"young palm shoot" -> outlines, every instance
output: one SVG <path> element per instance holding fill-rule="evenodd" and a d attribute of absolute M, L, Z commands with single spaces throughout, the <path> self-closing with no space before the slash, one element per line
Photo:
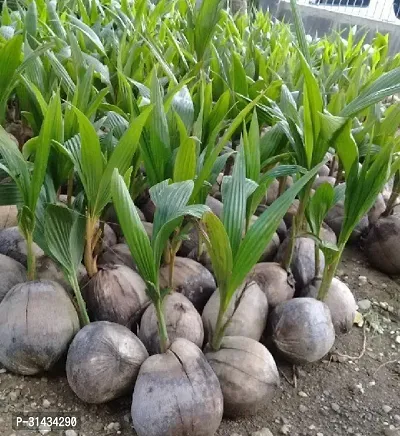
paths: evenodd
<path fill-rule="evenodd" d="M 126 177 L 130 176 L 129 170 L 133 156 L 138 146 L 142 130 L 153 108 L 148 107 L 136 118 L 132 122 L 116 146 L 106 162 L 101 150 L 99 138 L 94 127 L 86 116 L 76 108 L 75 112 L 79 123 L 80 142 L 74 138 L 69 143 L 67 150 L 82 183 L 86 197 L 87 204 L 86 215 L 86 239 L 84 255 L 84 261 L 89 277 L 93 277 L 97 271 L 97 258 L 96 249 L 101 237 L 99 226 L 100 217 L 104 209 L 110 201 L 110 190 L 112 174 L 115 168 Z"/>
<path fill-rule="evenodd" d="M 323 301 L 327 295 L 337 268 L 340 261 L 347 242 L 352 233 L 359 220 L 370 210 L 391 174 L 394 145 L 392 141 L 383 147 L 374 157 L 372 164 L 370 155 L 368 154 L 360 170 L 359 165 L 358 150 L 354 141 L 351 141 L 349 128 L 347 134 L 348 141 L 344 144 L 339 153 L 344 166 L 346 181 L 346 185 L 344 207 L 344 219 L 338 240 L 337 247 L 330 247 L 322 248 L 325 254 L 326 262 L 321 283 L 318 294 L 318 299 Z"/>
<path fill-rule="evenodd" d="M 83 217 L 77 212 L 63 206 L 53 205 L 49 204 L 46 208 L 45 213 L 45 239 L 49 253 L 60 265 L 66 278 L 74 291 L 82 326 L 90 323 L 85 303 L 82 297 L 77 277 L 78 275 L 78 268 L 82 260 L 84 248 L 85 224 Z"/>
<path fill-rule="evenodd" d="M 31 171 L 32 165 L 26 160 L 16 144 L 2 127 L 0 127 L 0 155 L 2 156 L 4 164 L 0 164 L 0 168 L 4 171 L 13 179 L 18 190 L 22 201 L 19 205 L 18 222 L 19 229 L 26 240 L 27 248 L 27 256 L 28 280 L 34 280 L 36 273 L 36 260 L 33 247 L 34 241 L 33 241 L 36 222 L 36 208 L 46 173 L 51 144 L 52 140 L 62 141 L 63 133 L 63 124 L 61 108 L 61 103 L 59 94 L 55 94 L 50 101 L 38 139 L 38 145 L 33 166 L 33 171 Z"/>
<path fill-rule="evenodd" d="M 297 194 L 315 175 L 321 165 L 317 166 L 301 178 L 263 213 L 249 229 L 243 238 L 246 222 L 246 206 L 247 198 L 258 188 L 256 183 L 246 178 L 244 155 L 240 148 L 234 167 L 232 176 L 223 177 L 222 194 L 224 207 L 222 221 L 211 212 L 205 213 L 203 218 L 204 228 L 203 234 L 210 256 L 219 289 L 220 304 L 217 322 L 210 341 L 211 349 L 218 350 L 220 346 L 230 319 L 226 320 L 225 315 L 235 292 L 243 283 L 254 266 L 258 262 L 263 251 L 271 239 L 288 208 Z"/>
<path fill-rule="evenodd" d="M 208 209 L 205 205 L 187 205 L 192 194 L 194 185 L 193 181 L 186 181 L 169 184 L 167 180 L 150 188 L 150 196 L 156 207 L 154 219 L 152 238 L 150 240 L 139 217 L 123 178 L 115 168 L 112 180 L 111 191 L 114 206 L 122 229 L 134 260 L 141 276 L 146 282 L 146 291 L 155 308 L 158 322 L 160 348 L 163 353 L 168 349 L 169 343 L 163 308 L 163 301 L 169 290 L 160 288 L 159 277 L 159 272 L 163 253 L 168 243 L 169 238 L 175 229 L 180 226 L 185 216 L 191 216 L 200 219 Z"/>

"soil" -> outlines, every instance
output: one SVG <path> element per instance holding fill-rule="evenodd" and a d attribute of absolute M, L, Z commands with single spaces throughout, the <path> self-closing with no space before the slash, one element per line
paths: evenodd
<path fill-rule="evenodd" d="M 316 436 L 345 435 L 366 436 L 375 435 L 400 436 L 400 418 L 400 342 L 400 283 L 370 268 L 362 253 L 351 247 L 345 254 L 337 275 L 348 284 L 355 294 L 357 300 L 368 299 L 375 303 L 365 315 L 364 327 L 355 326 L 349 334 L 338 337 L 334 349 L 323 361 L 312 365 L 294 368 L 283 363 L 279 363 L 281 375 L 281 389 L 269 406 L 253 417 L 234 421 L 224 420 L 218 432 L 218 436 L 234 436 L 271 435 L 265 429 L 269 429 L 273 436 L 284 434 L 292 436 Z M 135 435 L 130 422 L 130 401 L 129 397 L 104 405 L 93 406 L 84 404 L 77 399 L 69 388 L 64 373 L 57 371 L 44 377 L 19 377 L 6 372 L 0 374 L 0 436 L 33 436 L 40 433 L 21 431 L 16 433 L 11 427 L 12 414 L 19 411 L 35 412 L 42 411 L 65 412 L 78 412 L 82 418 L 81 429 L 76 433 L 80 436 Z M 65 434 L 52 431 L 48 435 Z M 254 433 L 263 428 L 264 432 Z"/>

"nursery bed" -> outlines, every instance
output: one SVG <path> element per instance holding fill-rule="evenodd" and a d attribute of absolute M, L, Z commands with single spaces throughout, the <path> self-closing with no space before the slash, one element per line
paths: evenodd
<path fill-rule="evenodd" d="M 370 320 L 384 330 L 383 334 L 365 330 L 366 340 L 365 352 L 361 358 L 351 360 L 337 355 L 312 365 L 297 368 L 296 387 L 293 386 L 293 370 L 286 364 L 279 364 L 281 375 L 281 388 L 269 407 L 251 418 L 232 421 L 224 420 L 217 433 L 218 436 L 250 436 L 256 431 L 267 428 L 276 436 L 281 434 L 318 436 L 349 435 L 367 436 L 380 435 L 398 436 L 400 425 L 400 344 L 395 342 L 400 333 L 400 285 L 396 281 L 370 268 L 361 252 L 353 248 L 347 248 L 338 272 L 340 276 L 350 287 L 355 294 L 357 301 L 364 299 L 375 300 L 379 303 L 386 303 L 395 309 L 392 313 L 373 305 Z M 78 411 L 82 418 L 81 429 L 76 433 L 80 436 L 102 436 L 120 434 L 128 436 L 135 435 L 130 423 L 130 397 L 104 405 L 93 406 L 82 403 L 73 393 L 68 386 L 65 374 L 60 370 L 43 377 L 22 377 L 7 373 L 0 373 L 0 436 L 10 436 L 15 433 L 11 427 L 12 413 L 19 411 Z M 363 352 L 364 328 L 354 327 L 350 333 L 339 337 L 331 354 L 339 353 L 355 357 Z M 34 436 L 35 432 L 16 432 L 17 436 Z M 51 432 L 47 435 L 60 435 L 60 432 Z M 384 320 L 390 318 L 390 322 Z"/>

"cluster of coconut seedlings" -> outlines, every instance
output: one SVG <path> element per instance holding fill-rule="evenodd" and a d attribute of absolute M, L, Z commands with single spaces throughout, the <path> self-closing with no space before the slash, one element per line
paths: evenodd
<path fill-rule="evenodd" d="M 82 402 L 102 404 L 130 394 L 133 427 L 139 436 L 213 436 L 224 417 L 250 416 L 269 404 L 281 384 L 275 358 L 282 358 L 296 365 L 312 363 L 322 359 L 334 345 L 336 335 L 350 331 L 357 307 L 350 289 L 334 276 L 346 243 L 363 241 L 367 255 L 375 266 L 392 275 L 400 272 L 396 241 L 400 238 L 400 214 L 395 213 L 400 180 L 392 145 L 383 146 L 372 156 L 360 156 L 350 129 L 358 115 L 393 89 L 378 79 L 335 117 L 329 114 L 328 99 L 322 98 L 306 52 L 297 55 L 305 78 L 303 92 L 292 92 L 283 84 L 275 109 L 280 121 L 263 135 L 268 147 L 262 147 L 256 107 L 263 95 L 248 103 L 228 125 L 224 122 L 231 92 L 222 94 L 205 123 L 208 99 L 213 97 L 212 81 L 202 81 L 194 99 L 186 83 L 164 93 L 165 78 L 157 79 L 157 67 L 151 72 L 151 90 L 143 85 L 138 90 L 146 94 L 138 105 L 123 92 L 114 93 L 131 112 L 125 118 L 113 111 L 100 120 L 62 101 L 59 93 L 54 94 L 46 108 L 39 135 L 21 152 L 17 143 L 0 127 L 1 164 L 19 192 L 18 206 L 0 206 L 0 364 L 17 374 L 32 375 L 51 370 L 58 362 L 65 363 L 68 385 Z M 204 107 L 195 122 L 180 106 L 185 92 Z M 55 154 L 65 159 L 67 170 L 57 183 L 52 179 L 49 159 Z M 390 196 L 381 193 L 391 173 L 395 174 Z M 175 148 L 167 144 L 172 137 L 181 139 Z M 363 148 L 373 134 L 369 131 L 362 140 Z M 233 137 L 243 123 L 242 138 Z M 164 148 L 170 148 L 171 156 L 163 156 Z M 201 143 L 209 134 L 213 141 Z"/>

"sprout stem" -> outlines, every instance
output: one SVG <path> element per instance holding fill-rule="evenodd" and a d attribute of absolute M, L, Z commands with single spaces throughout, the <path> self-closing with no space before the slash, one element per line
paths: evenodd
<path fill-rule="evenodd" d="M 227 324 L 223 322 L 224 312 L 225 314 L 225 309 L 222 303 L 223 302 L 221 302 L 219 311 L 215 330 L 211 340 L 211 346 L 214 351 L 218 351 L 220 348 L 221 344 L 224 334 L 225 328 Z"/>
<path fill-rule="evenodd" d="M 295 240 L 299 232 L 303 230 L 304 224 L 305 209 L 311 194 L 311 190 L 315 179 L 315 177 L 313 177 L 304 188 L 304 195 L 300 198 L 299 207 L 297 213 L 292 222 L 292 226 L 289 238 L 290 238 L 284 258 L 282 262 L 282 267 L 287 271 L 289 271 L 293 255 L 295 244 Z"/>
<path fill-rule="evenodd" d="M 386 208 L 382 215 L 384 217 L 391 215 L 394 205 L 397 200 L 400 193 L 400 175 L 399 171 L 397 171 L 394 178 L 393 187 L 392 192 L 388 201 L 387 204 Z"/>
<path fill-rule="evenodd" d="M 27 262 L 28 280 L 31 281 L 35 280 L 36 274 L 36 257 L 33 250 L 33 236 L 32 232 L 26 232 L 27 252 Z"/>
<path fill-rule="evenodd" d="M 175 250 L 172 248 L 170 249 L 169 262 L 169 285 L 170 289 L 173 289 L 173 285 L 174 269 L 176 254 Z"/>
<path fill-rule="evenodd" d="M 158 321 L 158 325 L 160 344 L 161 353 L 165 353 L 167 351 L 169 344 L 168 334 L 166 326 L 164 314 L 163 301 L 160 296 L 155 303 L 155 305 L 156 313 Z"/>
<path fill-rule="evenodd" d="M 339 263 L 341 259 L 345 244 L 341 244 L 338 251 L 333 258 L 330 263 L 326 263 L 324 270 L 321 284 L 318 293 L 317 300 L 324 301 L 329 291 L 332 281 L 337 269 Z"/>
<path fill-rule="evenodd" d="M 73 170 L 72 170 L 69 175 L 68 179 L 67 192 L 67 206 L 70 208 L 72 205 L 72 196 L 73 190 L 74 174 Z"/>
<path fill-rule="evenodd" d="M 93 244 L 94 240 L 97 221 L 97 218 L 92 216 L 88 215 L 86 221 L 86 240 L 84 257 L 84 261 L 87 272 L 89 277 L 93 277 L 97 272 L 97 268 L 96 261 L 93 256 L 94 248 Z"/>
<path fill-rule="evenodd" d="M 87 311 L 86 305 L 84 300 L 83 299 L 79 285 L 75 274 L 73 274 L 69 276 L 69 280 L 74 292 L 78 306 L 81 323 L 82 326 L 89 325 L 90 321 Z"/>

